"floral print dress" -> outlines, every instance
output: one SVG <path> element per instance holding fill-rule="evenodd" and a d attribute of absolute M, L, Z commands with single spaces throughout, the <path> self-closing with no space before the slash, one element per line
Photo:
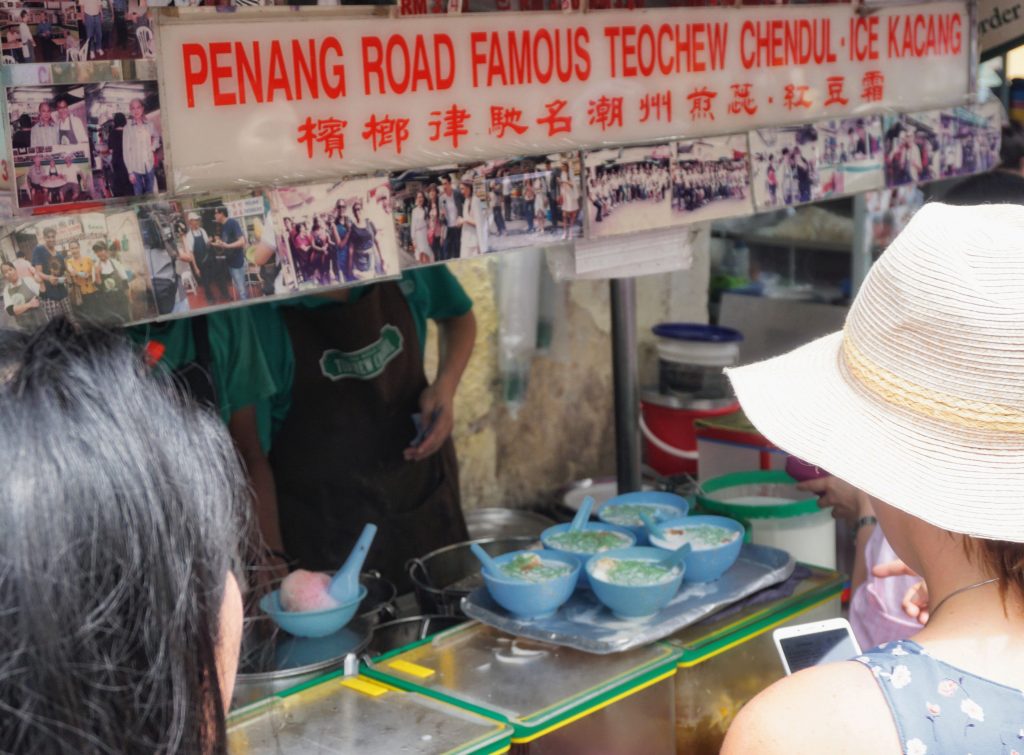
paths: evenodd
<path fill-rule="evenodd" d="M 897 727 L 903 751 L 907 755 L 1024 755 L 1024 692 L 985 679 L 947 664 L 929 655 L 928 651 L 913 641 L 903 640 L 880 645 L 855 659 L 871 670 L 885 697 Z"/>

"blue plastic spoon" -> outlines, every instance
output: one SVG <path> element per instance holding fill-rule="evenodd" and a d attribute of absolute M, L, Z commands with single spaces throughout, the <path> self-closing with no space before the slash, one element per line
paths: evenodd
<path fill-rule="evenodd" d="M 576 532 L 582 530 L 590 518 L 591 513 L 595 503 L 595 499 L 591 496 L 586 496 L 580 508 L 573 519 L 569 531 Z"/>
<path fill-rule="evenodd" d="M 506 575 L 502 572 L 500 567 L 490 555 L 477 543 L 472 543 L 470 546 L 471 551 L 478 559 L 486 570 L 493 576 L 497 578 L 502 578 L 511 575 Z"/>
<path fill-rule="evenodd" d="M 665 539 L 666 536 L 662 528 L 654 519 L 648 511 L 644 510 L 640 510 L 638 513 L 640 518 L 643 522 L 647 530 L 650 535 L 658 538 Z"/>
<path fill-rule="evenodd" d="M 369 522 L 364 528 L 360 536 L 345 562 L 332 578 L 328 586 L 328 593 L 341 604 L 345 604 L 355 599 L 359 593 L 359 575 L 377 531 L 377 526 Z"/>
<path fill-rule="evenodd" d="M 682 564 L 686 557 L 692 550 L 690 543 L 684 543 L 682 546 L 674 551 L 670 551 L 668 556 L 661 562 L 671 567 Z"/>

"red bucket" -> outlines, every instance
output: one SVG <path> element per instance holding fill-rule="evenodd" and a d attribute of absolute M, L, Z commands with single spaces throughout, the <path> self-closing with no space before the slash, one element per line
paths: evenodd
<path fill-rule="evenodd" d="M 736 411 L 739 407 L 735 399 L 701 400 L 687 399 L 656 393 L 645 393 L 641 400 L 641 430 L 644 438 L 645 454 L 648 465 L 661 475 L 670 476 L 684 473 L 696 477 L 698 470 L 697 442 L 694 421 L 702 418 L 719 416 Z"/>

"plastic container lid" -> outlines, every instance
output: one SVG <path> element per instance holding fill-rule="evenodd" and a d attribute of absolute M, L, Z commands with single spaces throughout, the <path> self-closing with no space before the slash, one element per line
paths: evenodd
<path fill-rule="evenodd" d="M 339 672 L 241 709 L 228 718 L 228 751 L 250 755 L 278 755 L 282 753 L 360 753 L 397 752 L 426 755 L 434 753 L 485 754 L 506 752 L 510 744 L 512 729 L 504 723 L 425 697 L 387 687 L 362 676 L 345 677 Z"/>
<path fill-rule="evenodd" d="M 674 675 L 681 651 L 659 642 L 629 651 L 599 655 L 511 636 L 474 621 L 377 659 L 365 674 L 384 683 L 436 698 L 485 715 L 500 717 L 514 726 L 513 743 L 525 743 L 552 732 L 616 700 L 626 697 Z"/>
<path fill-rule="evenodd" d="M 737 343 L 743 341 L 743 335 L 738 331 L 730 328 L 708 325 L 689 323 L 662 323 L 652 327 L 652 332 L 659 337 L 677 340 L 710 343 Z"/>
<path fill-rule="evenodd" d="M 821 512 L 817 497 L 796 489 L 796 481 L 783 471 L 751 471 L 731 474 L 711 479 L 702 484 L 696 499 L 703 510 L 742 520 L 797 517 Z"/>

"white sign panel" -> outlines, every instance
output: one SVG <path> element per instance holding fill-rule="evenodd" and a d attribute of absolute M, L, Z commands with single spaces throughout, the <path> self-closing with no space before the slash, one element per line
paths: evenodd
<path fill-rule="evenodd" d="M 670 9 L 553 16 L 480 14 L 455 17 L 381 20 L 326 17 L 163 23 L 159 34 L 164 109 L 177 191 L 213 190 L 239 180 L 266 183 L 390 167 L 424 166 L 557 151 L 572 147 L 741 132 L 757 127 L 897 109 L 912 110 L 959 103 L 968 89 L 968 32 L 964 3 L 930 3 L 859 16 L 846 5 Z"/>
<path fill-rule="evenodd" d="M 978 32 L 979 48 L 983 58 L 988 51 L 1011 46 L 1024 37 L 1024 4 L 1019 0 L 978 0 Z"/>

